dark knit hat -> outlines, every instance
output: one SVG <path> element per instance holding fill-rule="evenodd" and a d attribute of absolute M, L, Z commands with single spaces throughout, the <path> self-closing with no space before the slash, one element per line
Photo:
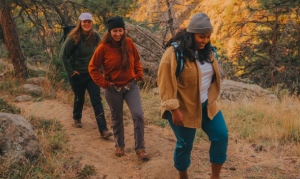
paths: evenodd
<path fill-rule="evenodd" d="M 121 28 L 125 29 L 125 24 L 122 17 L 118 16 L 114 16 L 114 17 L 109 18 L 108 23 L 108 31 L 110 31 L 112 29 L 117 28 Z"/>
<path fill-rule="evenodd" d="M 198 13 L 193 15 L 189 23 L 187 28 L 187 32 L 194 33 L 211 33 L 213 32 L 213 28 L 210 22 L 210 20 L 208 16 L 204 13 Z"/>

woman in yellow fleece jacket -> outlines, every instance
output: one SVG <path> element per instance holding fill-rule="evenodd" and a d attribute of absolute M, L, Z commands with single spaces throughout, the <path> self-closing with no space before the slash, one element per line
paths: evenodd
<path fill-rule="evenodd" d="M 222 166 L 226 159 L 228 140 L 228 132 L 224 118 L 220 110 L 217 100 L 220 93 L 220 75 L 217 61 L 212 52 L 210 44 L 210 37 L 213 29 L 208 16 L 204 13 L 197 13 L 192 17 L 187 29 L 182 30 L 175 35 L 166 45 L 166 50 L 160 63 L 158 74 L 158 85 L 162 102 L 161 109 L 162 117 L 168 120 L 172 128 L 177 139 L 177 144 L 174 153 L 174 166 L 179 172 L 178 179 L 188 179 L 187 170 L 190 164 L 190 157 L 194 139 L 197 128 L 201 128 L 208 136 L 211 143 L 210 152 L 210 161 L 212 165 L 212 174 L 211 179 L 220 179 L 220 173 Z M 182 50 L 185 58 L 184 68 L 177 78 L 175 74 L 177 66 L 176 56 L 174 51 L 174 47 L 170 46 L 172 42 L 177 42 Z"/>

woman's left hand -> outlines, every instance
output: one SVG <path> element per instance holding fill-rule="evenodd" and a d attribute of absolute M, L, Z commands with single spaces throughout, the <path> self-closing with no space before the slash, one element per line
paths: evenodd
<path fill-rule="evenodd" d="M 184 119 L 182 114 L 180 110 L 178 109 L 173 110 L 171 111 L 174 125 L 179 126 L 184 126 Z"/>

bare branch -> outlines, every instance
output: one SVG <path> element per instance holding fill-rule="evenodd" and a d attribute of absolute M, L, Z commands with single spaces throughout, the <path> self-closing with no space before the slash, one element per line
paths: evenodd
<path fill-rule="evenodd" d="M 146 23 L 138 24 L 139 26 L 144 25 L 155 24 L 166 23 L 168 21 L 154 21 L 156 22 L 152 22 Z"/>

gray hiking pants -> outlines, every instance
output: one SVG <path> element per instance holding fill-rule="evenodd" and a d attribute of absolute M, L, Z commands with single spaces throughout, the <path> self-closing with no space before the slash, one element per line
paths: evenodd
<path fill-rule="evenodd" d="M 130 110 L 132 117 L 134 125 L 135 150 L 145 150 L 144 139 L 144 120 L 142 107 L 139 87 L 136 81 L 134 81 L 129 91 L 123 87 L 119 93 L 112 85 L 109 89 L 104 89 L 105 97 L 107 102 L 110 107 L 112 118 L 112 124 L 115 142 L 116 142 L 116 147 L 125 147 L 124 135 L 123 114 L 123 101 L 125 100 Z"/>

